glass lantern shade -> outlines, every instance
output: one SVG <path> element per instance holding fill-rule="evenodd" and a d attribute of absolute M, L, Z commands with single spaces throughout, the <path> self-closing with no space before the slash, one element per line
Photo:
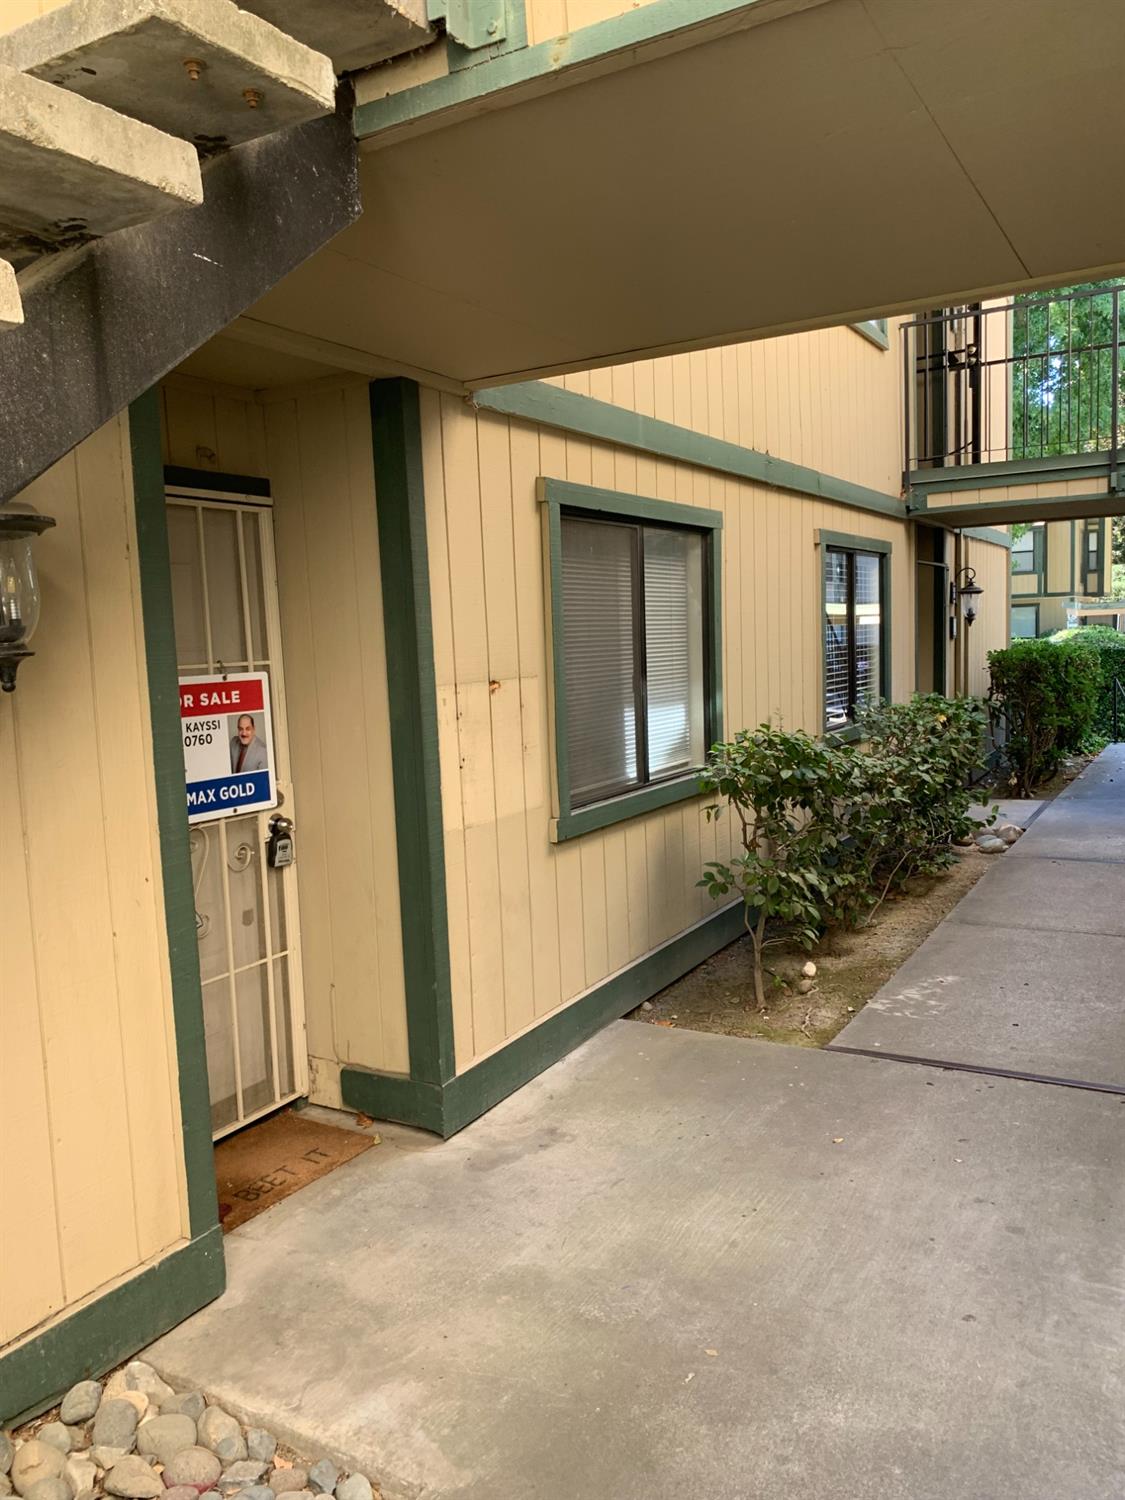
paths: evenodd
<path fill-rule="evenodd" d="M 0 531 L 0 647 L 24 647 L 31 639 L 39 620 L 40 598 L 37 575 L 32 554 L 32 537 L 7 535 Z"/>
<path fill-rule="evenodd" d="M 20 662 L 32 654 L 28 645 L 38 624 L 40 609 L 40 593 L 33 551 L 34 542 L 42 532 L 55 524 L 53 518 L 41 514 L 18 498 L 0 502 L 0 687 L 6 693 L 14 690 L 17 670 Z"/>

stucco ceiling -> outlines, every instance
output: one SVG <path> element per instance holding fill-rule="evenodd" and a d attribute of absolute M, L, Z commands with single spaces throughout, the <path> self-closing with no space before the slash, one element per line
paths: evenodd
<path fill-rule="evenodd" d="M 375 150 L 370 142 L 361 162 L 366 215 L 256 306 L 254 318 L 469 386 L 857 318 L 1125 267 L 1125 133 L 1120 124 L 1121 59 L 1125 56 L 1125 7 L 1115 0 L 866 0 L 830 0 L 816 7 Z"/>

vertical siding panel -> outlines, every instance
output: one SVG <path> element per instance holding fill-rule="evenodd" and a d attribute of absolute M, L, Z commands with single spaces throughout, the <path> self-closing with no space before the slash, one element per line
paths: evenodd
<path fill-rule="evenodd" d="M 510 1035 L 528 1025 L 534 1019 L 530 897 L 523 776 L 524 763 L 520 692 L 520 671 L 512 511 L 512 492 L 509 423 L 501 418 L 480 416 L 477 420 L 489 667 L 489 693 L 498 857 L 501 892 L 501 927 L 504 968 L 505 1034 Z"/>
<path fill-rule="evenodd" d="M 324 774 L 317 714 L 294 713 L 289 728 L 292 773 L 300 804 L 300 856 L 297 867 L 302 920 L 301 946 L 308 1040 L 310 1055 L 325 1059 L 335 1057 L 332 923 L 324 806 L 329 781 Z M 267 413 L 267 442 L 270 455 L 275 541 L 277 556 L 288 696 L 317 681 L 315 655 L 312 594 L 305 541 L 305 503 L 296 401 L 271 404 Z"/>
<path fill-rule="evenodd" d="M 70 805 L 93 810 L 90 826 L 83 831 L 88 857 L 60 859 L 57 845 L 46 837 L 32 842 L 28 860 L 31 907 L 34 912 L 43 1044 L 48 1063 L 49 1108 L 53 1139 L 64 1291 L 68 1303 L 77 1300 L 139 1261 L 125 1072 L 121 1048 L 121 1019 L 112 941 L 112 913 L 106 887 L 109 844 L 121 831 L 105 827 L 96 754 L 89 732 L 96 712 L 84 590 L 75 464 L 64 460 L 33 486 L 28 498 L 59 521 L 38 545 L 45 616 L 51 621 L 52 639 L 68 643 L 65 651 L 43 647 L 35 659 L 34 686 L 20 694 L 17 704 L 18 768 L 28 825 L 42 830 L 58 828 L 58 788 L 67 788 Z M 71 726 L 87 726 L 76 732 L 58 732 L 58 704 L 68 704 Z M 106 1214 L 107 1202 L 119 1211 Z"/>
<path fill-rule="evenodd" d="M 4 831 L 4 857 L 0 861 L 0 909 L 4 914 L 4 957 L 3 1044 L 0 1048 L 0 1140 L 4 1140 L 4 1190 L 6 1202 L 20 1204 L 20 1230 L 5 1234 L 3 1274 L 0 1278 L 0 1343 L 7 1342 L 60 1308 L 65 1300 L 58 1236 L 53 1150 L 55 1142 L 48 1105 L 47 1068 L 40 1028 L 43 1005 L 36 969 L 33 915 L 26 864 L 28 843 L 18 778 L 16 730 L 19 702 L 12 703 L 13 712 L 0 713 L 0 826 Z"/>
<path fill-rule="evenodd" d="M 582 924 L 585 961 L 585 983 L 587 987 L 593 986 L 609 972 L 607 920 L 607 886 L 604 849 L 605 836 L 592 838 L 583 838 L 578 841 L 581 874 Z"/>
<path fill-rule="evenodd" d="M 651 946 L 649 917 L 647 843 L 643 820 L 633 819 L 625 824 L 628 925 L 630 956 L 635 959 L 649 950 Z"/>
<path fill-rule="evenodd" d="M 475 1054 L 492 1049 L 504 1039 L 504 971 L 501 932 L 498 917 L 501 902 L 495 792 L 492 770 L 491 717 L 487 653 L 487 637 L 477 425 L 463 404 L 450 397 L 441 397 L 444 450 L 446 511 L 459 730 Z"/>
<path fill-rule="evenodd" d="M 580 850 L 574 842 L 555 846 L 555 866 L 558 896 L 560 971 L 563 1001 L 570 999 L 586 988 L 585 939 L 583 917 L 583 881 Z"/>
<path fill-rule="evenodd" d="M 207 393 L 171 386 L 167 388 L 166 415 L 167 420 L 169 461 L 174 464 L 194 468 L 218 468 L 218 436 L 215 420 L 214 397 Z"/>
<path fill-rule="evenodd" d="M 128 1119 L 139 1259 L 149 1259 L 178 1239 L 182 1228 L 179 1198 L 167 1188 L 178 1179 L 181 1160 L 169 1065 L 173 1043 L 168 1031 L 171 994 L 165 950 L 158 939 L 164 916 L 153 863 L 148 798 L 138 793 L 151 782 L 145 751 L 150 735 L 147 698 L 138 691 L 146 668 L 136 649 L 139 596 L 134 587 L 99 589 L 98 580 L 112 577 L 120 559 L 135 556 L 131 460 L 123 446 L 124 426 L 116 421 L 101 429 L 75 452 L 81 549 L 86 573 L 86 619 L 93 673 L 95 755 L 99 771 L 100 803 L 107 836 L 105 874 L 111 921 L 113 984 L 118 996 L 119 1036 Z M 151 991 L 130 981 L 137 975 L 160 976 L 157 1005 Z"/>
<path fill-rule="evenodd" d="M 536 496 L 536 480 L 541 466 L 539 436 L 534 429 L 519 423 L 510 424 L 513 532 L 519 661 L 524 803 L 524 835 L 530 908 L 532 979 L 535 1014 L 541 1016 L 559 1004 L 562 999 L 559 960 L 558 906 L 552 852 L 547 835 L 551 815 L 546 640 L 547 605 L 542 566 L 542 523 Z"/>

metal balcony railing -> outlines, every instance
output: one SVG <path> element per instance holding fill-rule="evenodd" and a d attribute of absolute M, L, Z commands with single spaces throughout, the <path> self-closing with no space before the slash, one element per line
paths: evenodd
<path fill-rule="evenodd" d="M 904 326 L 905 474 L 945 467 L 1103 453 L 1112 469 L 1125 439 L 1125 352 L 1122 347 L 1122 302 L 1125 286 L 1113 285 L 1050 293 L 1033 293 L 1009 302 L 961 307 L 923 315 Z"/>

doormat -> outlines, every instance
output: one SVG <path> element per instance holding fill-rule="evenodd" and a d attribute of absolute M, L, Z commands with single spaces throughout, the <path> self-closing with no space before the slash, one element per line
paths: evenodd
<path fill-rule="evenodd" d="M 228 1232 L 378 1143 L 379 1138 L 309 1120 L 292 1111 L 283 1112 L 219 1141 L 214 1152 L 221 1224 Z"/>

